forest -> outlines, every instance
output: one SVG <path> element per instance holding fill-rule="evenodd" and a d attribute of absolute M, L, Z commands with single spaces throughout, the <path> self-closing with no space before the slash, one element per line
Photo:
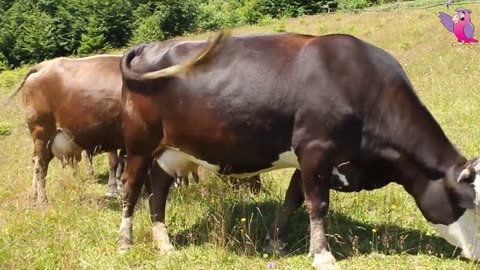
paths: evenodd
<path fill-rule="evenodd" d="M 64 0 L 0 0 L 0 71 L 60 56 L 77 55 L 85 55 L 104 52 L 113 48 L 120 48 L 142 42 L 157 41 L 189 33 L 194 33 L 249 24 L 258 24 L 267 23 L 273 19 L 315 14 L 326 12 L 329 6 L 343 10 L 357 9 L 389 1 L 379 0 L 213 0 Z"/>

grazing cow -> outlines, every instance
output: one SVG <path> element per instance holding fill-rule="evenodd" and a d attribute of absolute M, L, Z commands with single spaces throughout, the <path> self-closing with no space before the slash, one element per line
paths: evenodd
<path fill-rule="evenodd" d="M 287 33 L 228 37 L 222 31 L 213 42 L 172 41 L 136 45 L 124 54 L 121 65 L 124 82 L 122 92 L 123 104 L 123 133 L 127 155 L 127 163 L 123 176 L 127 202 L 119 233 L 120 251 L 125 251 L 132 243 L 132 217 L 141 184 L 149 174 L 156 177 L 152 184 L 154 203 L 152 208 L 153 239 L 163 253 L 172 250 L 165 225 L 165 207 L 168 190 L 175 174 L 199 165 L 216 173 L 239 177 L 255 175 L 269 170 L 290 167 L 300 170 L 294 174 L 287 198 L 287 207 L 294 208 L 305 200 L 310 217 L 310 253 L 314 258 L 313 265 L 318 269 L 329 269 L 337 264 L 328 248 L 324 221 L 329 209 L 329 190 L 350 191 L 379 188 L 390 182 L 399 183 L 412 196 L 424 217 L 438 229 L 441 236 L 463 250 L 463 257 L 480 259 L 480 239 L 475 235 L 479 227 L 475 221 L 480 202 L 480 167 L 476 160 L 468 160 L 454 147 L 433 117 L 419 99 L 399 63 L 385 51 L 349 35 L 338 34 L 315 36 Z M 155 161 L 163 170 L 151 167 Z"/>
<path fill-rule="evenodd" d="M 123 148 L 123 140 L 121 132 L 121 92 L 122 80 L 120 70 L 120 64 L 121 56 L 113 55 L 100 55 L 96 56 L 75 59 L 63 58 L 58 58 L 40 63 L 31 68 L 25 76 L 19 87 L 12 93 L 7 102 L 22 89 L 26 110 L 27 123 L 34 143 L 34 151 L 33 155 L 34 171 L 32 189 L 34 199 L 41 204 L 47 201 L 45 189 L 45 179 L 49 163 L 54 156 L 61 160 L 63 165 L 75 164 L 81 160 L 81 154 L 84 149 L 91 164 L 92 155 L 102 152 L 108 152 L 109 166 L 109 177 L 107 195 L 113 195 L 117 190 L 117 171 L 122 169 L 123 163 L 117 154 L 117 149 Z"/>

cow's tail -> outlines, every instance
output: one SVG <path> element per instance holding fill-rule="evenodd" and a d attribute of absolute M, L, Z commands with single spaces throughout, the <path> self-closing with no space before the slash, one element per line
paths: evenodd
<path fill-rule="evenodd" d="M 136 72 L 131 69 L 130 63 L 135 56 L 140 53 L 143 47 L 135 47 L 127 51 L 123 57 L 121 65 L 122 67 L 122 74 L 125 79 L 136 80 L 142 81 L 147 80 L 162 78 L 185 74 L 189 72 L 193 67 L 206 61 L 211 58 L 214 54 L 214 50 L 222 44 L 228 39 L 231 35 L 230 31 L 222 30 L 214 37 L 212 41 L 207 42 L 211 44 L 205 48 L 201 51 L 194 57 L 187 61 L 183 63 L 175 65 L 159 70 L 145 73 L 141 74 Z"/>
<path fill-rule="evenodd" d="M 7 106 L 11 101 L 22 89 L 25 83 L 29 76 L 39 71 L 40 70 L 36 67 L 33 67 L 25 74 L 21 82 L 17 88 L 5 99 L 2 103 L 3 106 Z"/>

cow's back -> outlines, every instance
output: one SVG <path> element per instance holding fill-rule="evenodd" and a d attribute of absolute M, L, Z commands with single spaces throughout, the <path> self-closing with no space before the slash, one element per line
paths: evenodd
<path fill-rule="evenodd" d="M 29 77 L 24 86 L 24 96 L 27 106 L 27 117 L 34 112 L 38 115 L 29 121 L 38 121 L 42 118 L 53 120 L 56 127 L 63 130 L 74 138 L 75 142 L 84 149 L 111 150 L 122 147 L 120 118 L 121 100 L 121 88 L 122 82 L 119 63 L 122 56 L 108 55 L 96 56 L 76 59 L 60 58 L 46 61 L 36 66 L 39 71 Z"/>

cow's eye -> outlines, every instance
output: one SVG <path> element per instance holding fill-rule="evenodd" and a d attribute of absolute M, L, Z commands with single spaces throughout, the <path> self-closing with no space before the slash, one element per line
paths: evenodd
<path fill-rule="evenodd" d="M 463 14 L 460 15 L 460 20 L 464 21 L 463 20 L 465 19 L 465 15 Z"/>

